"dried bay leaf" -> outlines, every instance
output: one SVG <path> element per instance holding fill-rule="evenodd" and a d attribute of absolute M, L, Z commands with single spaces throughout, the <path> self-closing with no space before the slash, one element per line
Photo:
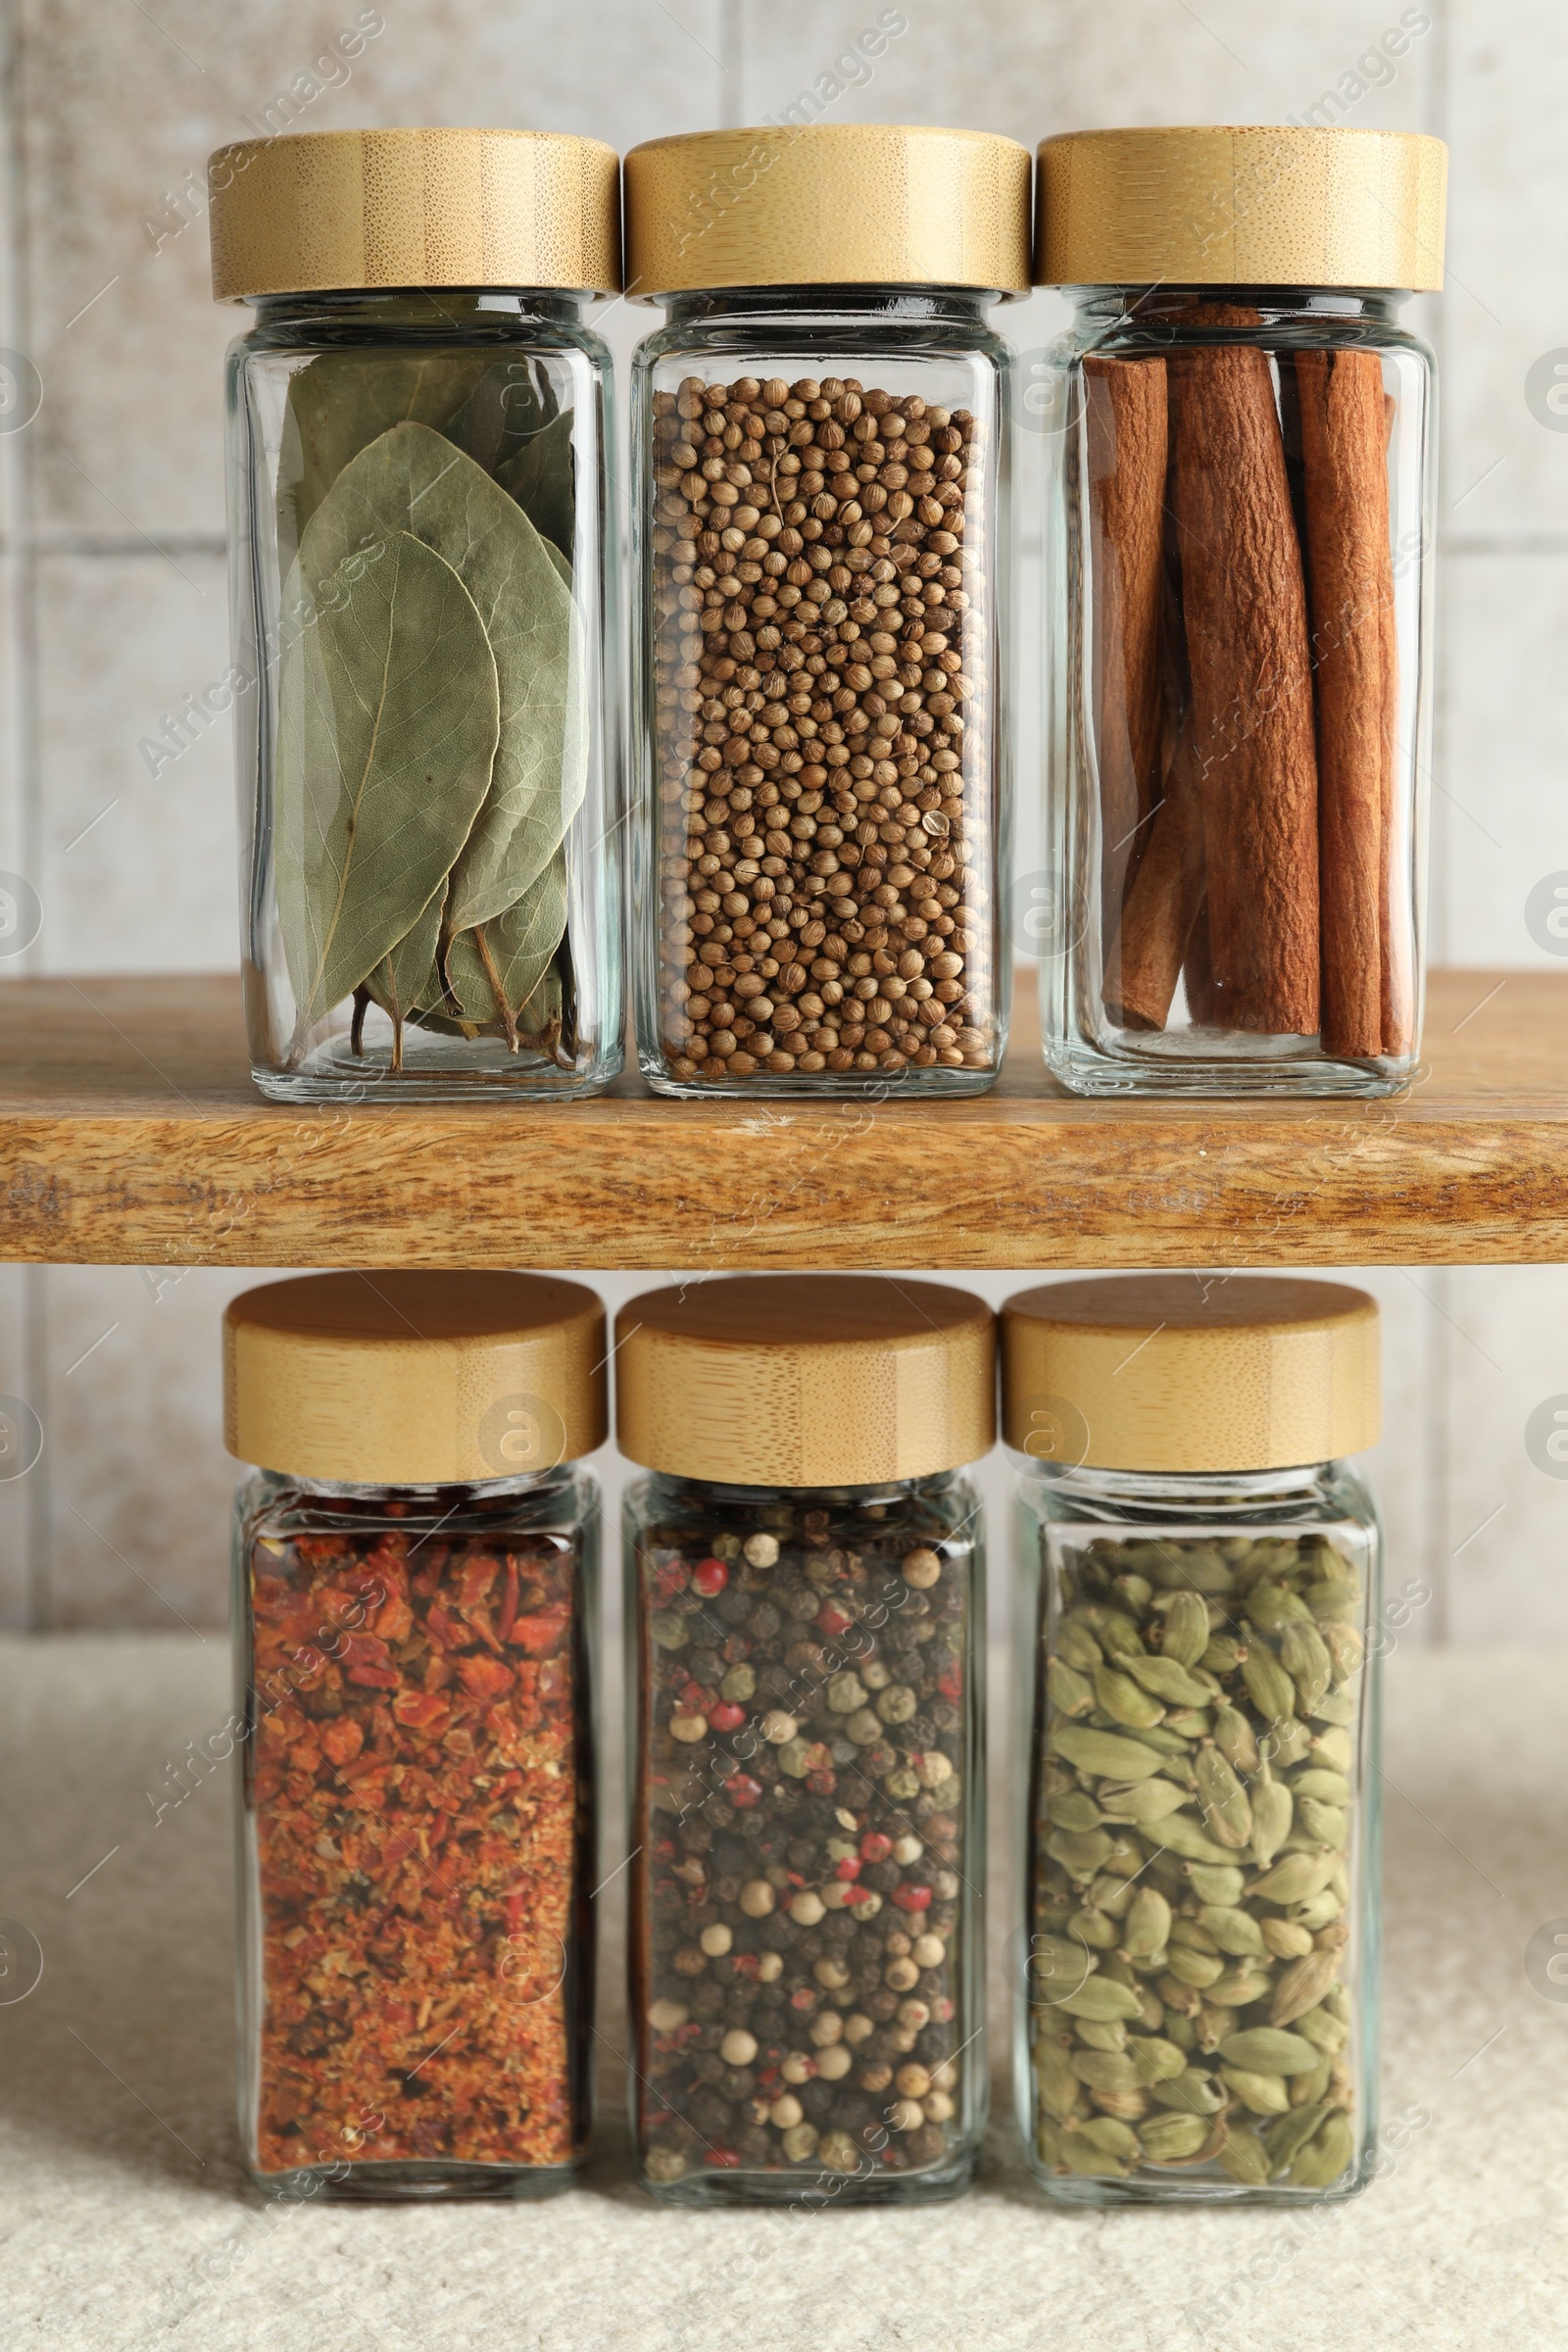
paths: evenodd
<path fill-rule="evenodd" d="M 450 934 L 489 921 L 518 901 L 548 864 L 583 798 L 587 778 L 588 729 L 586 667 L 575 610 L 543 542 L 519 508 L 473 461 L 432 428 L 401 422 L 356 457 L 335 491 L 338 562 L 350 563 L 368 531 L 377 541 L 400 529 L 414 533 L 458 572 L 479 612 L 495 662 L 500 693 L 500 733 L 489 795 L 452 874 L 445 920 Z"/>
<path fill-rule="evenodd" d="M 526 514 L 536 529 L 570 560 L 574 544 L 575 489 L 571 412 L 564 412 L 498 468 L 496 478 Z"/>
<path fill-rule="evenodd" d="M 401 1066 L 401 1031 L 404 1022 L 415 1016 L 416 1006 L 432 1002 L 438 989 L 435 961 L 445 892 L 439 889 L 407 934 L 374 968 L 364 983 L 365 993 L 386 1012 L 394 1024 L 393 1068 Z"/>
<path fill-rule="evenodd" d="M 570 591 L 572 580 L 572 571 L 571 564 L 552 540 L 546 538 L 542 541 L 546 554 L 564 584 Z"/>
<path fill-rule="evenodd" d="M 493 474 L 557 416 L 557 403 L 544 363 L 517 350 L 493 360 L 461 406 L 445 422 L 442 429 L 487 471 Z"/>
<path fill-rule="evenodd" d="M 363 449 L 397 422 L 411 420 L 434 426 L 447 424 L 494 364 L 493 351 L 441 349 L 431 351 L 364 349 L 321 351 L 289 377 L 276 480 L 280 573 L 287 575 L 307 525 L 341 472 Z"/>
<path fill-rule="evenodd" d="M 276 893 L 284 952 L 298 1008 L 296 1044 L 326 1011 L 362 986 L 436 899 L 486 797 L 500 731 L 500 695 L 496 666 L 478 611 L 453 566 L 408 531 L 392 531 L 377 559 L 329 603 L 318 593 L 339 567 L 342 540 L 361 541 L 368 516 L 349 468 L 306 530 L 289 587 L 315 613 L 315 623 L 289 646 L 281 668 L 274 815 Z"/>
<path fill-rule="evenodd" d="M 477 931 L 469 928 L 451 937 L 445 964 L 451 995 L 466 1019 L 488 1024 L 502 1018 L 497 994 L 514 1016 L 526 1004 L 549 965 L 565 929 L 567 906 L 566 858 L 562 847 L 522 899 Z"/>

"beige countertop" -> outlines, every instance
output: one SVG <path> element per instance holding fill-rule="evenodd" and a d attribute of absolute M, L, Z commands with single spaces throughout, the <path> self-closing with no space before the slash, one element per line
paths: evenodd
<path fill-rule="evenodd" d="M 980 2184 L 951 2206 L 808 2216 L 662 2210 L 632 2185 L 618 2086 L 620 1918 L 606 1919 L 599 2149 L 581 2187 L 541 2205 L 269 2207 L 243 2185 L 234 2143 L 230 1794 L 214 1781 L 155 1821 L 167 1764 L 227 1717 L 227 1644 L 212 1637 L 0 1641 L 0 1915 L 37 1938 L 44 1974 L 24 1999 L 0 2000 L 0 2326 L 5 2343 L 36 2352 L 325 2352 L 481 2346 L 529 2352 L 937 2352 L 937 2347 L 1124 2352 L 1356 2352 L 1360 2346 L 1556 2352 L 1568 2307 L 1568 2006 L 1532 1988 L 1523 1960 L 1532 1933 L 1568 1912 L 1562 1791 L 1568 1785 L 1568 1653 L 1398 1651 L 1388 1668 L 1384 2175 L 1353 2204 L 1302 2214 L 1266 2211 L 1055 2213 L 1031 2188 L 1012 2132 L 1003 2035 L 994 2030 L 995 2116 Z M 993 1869 L 992 1952 L 1018 1916 L 1012 1877 Z"/>

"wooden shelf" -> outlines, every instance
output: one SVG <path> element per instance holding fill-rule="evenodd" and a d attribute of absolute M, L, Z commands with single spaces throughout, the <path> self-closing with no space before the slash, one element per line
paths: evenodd
<path fill-rule="evenodd" d="M 395 1109 L 269 1106 L 252 1088 L 244 1059 L 237 982 L 227 977 L 15 981 L 0 987 L 0 1259 L 229 1265 L 474 1265 L 599 1268 L 1027 1267 L 1523 1262 L 1568 1258 L 1568 974 L 1436 973 L 1427 1021 L 1428 1071 L 1404 1096 L 1386 1102 L 1084 1103 L 1053 1091 L 1039 1061 L 1030 987 L 1021 987 L 1015 1049 L 993 1095 L 954 1105 L 820 1103 L 690 1104 L 655 1101 L 632 1078 L 591 1104 Z"/>

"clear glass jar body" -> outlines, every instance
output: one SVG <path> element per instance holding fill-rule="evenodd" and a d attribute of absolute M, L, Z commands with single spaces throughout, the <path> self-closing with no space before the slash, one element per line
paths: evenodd
<path fill-rule="evenodd" d="M 570 1467 L 538 1477 L 461 1488 L 364 1489 L 254 1473 L 236 1495 L 234 1559 L 239 1781 L 240 2121 L 245 2159 L 257 2185 L 275 2194 L 382 2199 L 538 2195 L 569 2184 L 588 2146 L 593 1982 L 594 1747 L 590 1676 L 597 1588 L 598 1490 L 590 1476 Z"/>
<path fill-rule="evenodd" d="M 620 1068 L 622 1040 L 613 565 L 606 560 L 605 472 L 612 382 L 609 348 L 582 324 L 579 296 L 444 290 L 268 297 L 228 359 L 232 669 L 207 703 L 235 710 L 240 804 L 243 967 L 253 1077 L 273 1100 L 470 1100 L 489 1094 L 566 1098 L 598 1090 Z"/>
<path fill-rule="evenodd" d="M 626 1498 L 632 1778 L 630 1957 L 633 2126 L 644 2185 L 675 2203 L 771 2201 L 801 2208 L 952 2196 L 970 2180 L 988 2097 L 983 2049 L 983 1564 L 977 1494 L 961 1475 L 856 1490 L 755 1490 L 649 1476 Z"/>
<path fill-rule="evenodd" d="M 1042 1011 L 1047 1065 L 1074 1093 L 1386 1095 L 1417 1067 L 1422 1011 L 1435 404 L 1433 354 L 1396 324 L 1397 295 L 1283 290 L 1278 287 L 1075 289 L 1076 322 L 1052 351 L 1046 574 L 1050 791 Z"/>
<path fill-rule="evenodd" d="M 1005 1043 L 1010 984 L 1005 895 L 1009 819 L 1006 630 L 1010 557 L 1004 384 L 1008 349 L 985 324 L 986 298 L 934 290 L 772 289 L 671 298 L 669 323 L 640 346 L 634 368 L 634 755 L 639 802 L 635 963 L 640 1051 L 648 1083 L 663 1094 L 969 1094 L 993 1084 Z"/>
<path fill-rule="evenodd" d="M 1368 2179 L 1376 2132 L 1379 1957 L 1379 1526 L 1367 1490 L 1343 1463 L 1291 1472 L 1180 1477 L 1044 1468 L 1020 1462 L 1022 1722 L 1030 1724 L 1025 1926 L 1014 1957 L 1016 2102 L 1033 2173 L 1050 2197 L 1076 2206 L 1147 2201 L 1298 2203 L 1353 2194 Z"/>

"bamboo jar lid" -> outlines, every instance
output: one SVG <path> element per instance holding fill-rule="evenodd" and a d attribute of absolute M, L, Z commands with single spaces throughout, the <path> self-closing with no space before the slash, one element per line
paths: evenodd
<path fill-rule="evenodd" d="M 628 294 L 645 301 L 687 289 L 821 284 L 930 284 L 1022 294 L 1029 286 L 1030 158 L 1018 143 L 996 134 L 921 126 L 812 124 L 701 132 L 655 140 L 629 151 L 624 166 Z"/>
<path fill-rule="evenodd" d="M 314 132 L 237 142 L 217 150 L 208 163 L 213 291 L 219 301 L 244 301 L 271 293 L 429 287 L 558 288 L 611 293 L 620 288 L 617 159 L 612 148 L 584 137 L 529 130 L 390 128 Z"/>
<path fill-rule="evenodd" d="M 616 1317 L 616 1415 L 618 1446 L 633 1459 L 666 1474 L 727 1484 L 803 1488 L 873 1485 L 941 1472 L 974 1460 L 989 1449 L 995 1438 L 995 1317 L 983 1300 L 946 1285 L 881 1277 L 733 1277 L 648 1292 L 626 1304 Z"/>
<path fill-rule="evenodd" d="M 1227 1472 L 1296 1467 L 1356 1453 L 1376 1443 L 1381 1425 L 1379 1314 L 1373 1298 L 1350 1286 L 1288 1277 L 1205 1277 L 1172 1274 L 1060 1281 L 1017 1294 L 1002 1309 L 1004 1428 L 1007 1445 L 1041 1462 L 1145 1472 Z"/>
<path fill-rule="evenodd" d="M 551 1277 L 508 1273 L 414 1272 L 324 1274 L 268 1284 L 239 1295 L 225 1310 L 223 1339 L 224 1443 L 236 1457 L 281 1474 L 352 1484 L 394 1486 L 483 1482 L 544 1471 L 592 1452 L 608 1436 L 605 1313 L 597 1295 L 582 1285 Z"/>
<path fill-rule="evenodd" d="M 1052 285 L 1226 284 L 1439 290 L 1443 276 L 1447 148 L 1430 135 L 1385 130 L 1262 126 L 1144 128 L 1068 133 L 1040 144 L 1035 282 Z"/>

